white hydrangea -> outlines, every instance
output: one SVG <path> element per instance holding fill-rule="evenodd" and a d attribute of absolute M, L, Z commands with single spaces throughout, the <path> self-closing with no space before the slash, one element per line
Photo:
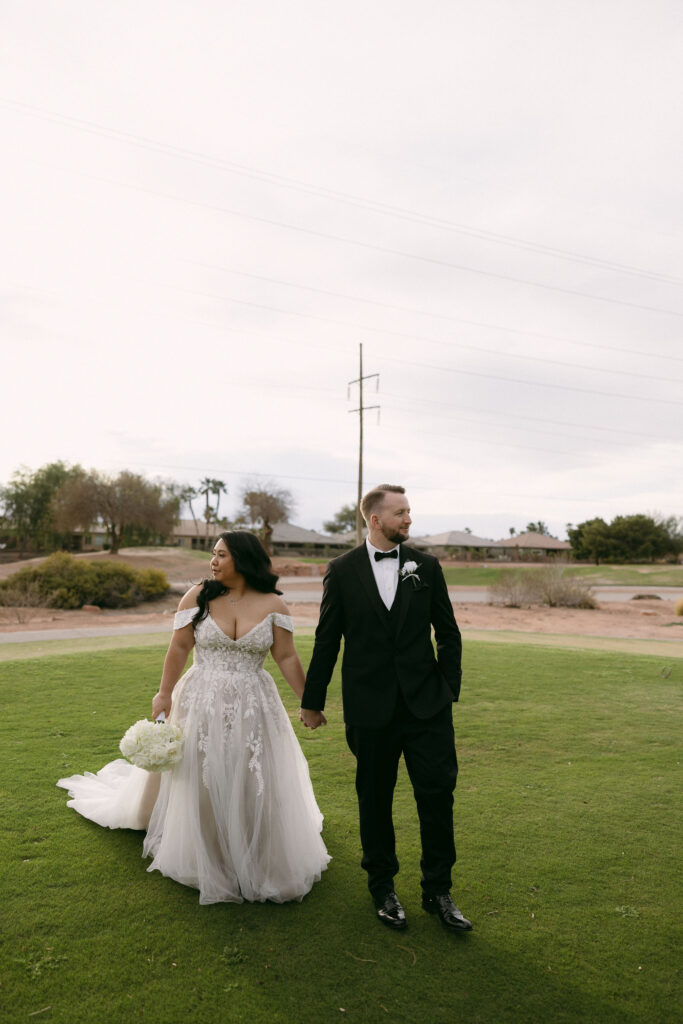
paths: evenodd
<path fill-rule="evenodd" d="M 184 742 L 182 731 L 179 727 L 166 723 L 157 723 L 144 719 L 138 721 L 127 730 L 120 742 L 119 748 L 123 756 L 131 763 L 150 772 L 169 770 L 182 759 Z"/>

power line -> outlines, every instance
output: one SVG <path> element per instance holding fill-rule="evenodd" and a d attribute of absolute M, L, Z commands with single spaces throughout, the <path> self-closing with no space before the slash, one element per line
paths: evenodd
<path fill-rule="evenodd" d="M 658 435 L 632 431 L 619 427 L 607 427 L 584 423 L 578 423 L 571 421 L 560 421 L 542 417 L 534 417 L 509 413 L 504 414 L 494 413 L 483 414 L 502 420 L 519 419 L 541 424 L 549 424 L 614 433 L 626 434 L 637 438 L 654 440 L 662 443 L 664 439 Z M 482 416 L 481 407 L 473 407 L 465 406 L 458 402 L 458 408 Z M 430 399 L 430 407 L 437 406 L 449 409 L 453 409 L 453 404 L 438 402 Z M 384 396 L 403 400 L 402 396 L 383 392 Z"/>
<path fill-rule="evenodd" d="M 107 138 L 128 143 L 158 153 L 191 161 L 269 184 L 377 213 L 498 244 L 509 246 L 603 269 L 640 276 L 653 280 L 676 285 L 683 284 L 682 278 L 620 263 L 459 223 L 435 216 L 317 185 L 294 178 L 256 168 L 120 130 L 0 96 L 0 103 L 17 112 Z"/>
<path fill-rule="evenodd" d="M 166 199 L 193 207 L 210 210 L 238 218 L 281 228 L 310 236 L 357 247 L 367 250 L 408 259 L 461 272 L 558 293 L 624 307 L 683 318 L 683 311 L 636 303 L 575 289 L 571 289 L 452 262 L 338 235 L 278 220 L 245 213 L 225 206 L 190 199 L 140 185 L 118 181 L 107 177 L 70 169 L 70 173 L 148 195 Z"/>
<path fill-rule="evenodd" d="M 569 437 L 583 442 L 633 449 L 634 442 L 620 441 L 608 439 L 598 439 L 587 437 L 580 437 L 576 435 L 544 429 L 543 436 Z M 463 414 L 448 415 L 440 412 L 431 412 L 426 410 L 418 409 L 417 414 L 439 420 L 455 420 L 470 423 L 470 416 Z M 415 415 L 416 410 L 408 404 L 401 405 L 385 404 L 385 408 L 398 412 L 406 411 Z M 520 426 L 508 426 L 509 429 L 526 432 L 534 432 L 538 434 L 537 428 Z M 490 424 L 495 430 L 495 425 Z"/>
<path fill-rule="evenodd" d="M 381 353 L 383 357 L 393 362 L 473 376 L 508 382 L 589 394 L 635 401 L 679 405 L 683 403 L 668 399 L 654 398 L 581 388 L 570 386 L 524 380 L 497 375 L 463 370 L 458 368 L 399 359 L 392 355 Z M 226 301 L 288 315 L 321 321 L 347 327 L 358 329 L 358 325 L 354 325 L 308 313 L 302 313 L 248 300 L 240 300 L 184 287 L 174 287 L 174 291 L 179 291 L 224 302 Z M 366 327 L 359 328 L 377 333 L 392 335 L 419 341 L 430 340 L 419 337 L 381 329 Z M 155 282 L 147 282 L 162 287 L 172 287 Z"/>
<path fill-rule="evenodd" d="M 642 355 L 649 358 L 651 354 L 627 349 L 621 349 L 557 338 L 551 336 L 507 328 L 448 315 L 437 314 L 430 311 L 397 305 L 359 296 L 342 293 L 215 265 L 192 261 L 187 261 L 192 265 L 257 280 L 325 295 L 377 306 L 382 308 L 437 318 L 442 320 L 498 330 L 513 331 L 524 336 L 534 336 L 566 343 L 634 355 Z M 621 370 L 610 367 L 591 367 L 584 364 L 570 363 L 538 356 L 534 356 L 489 348 L 459 341 L 445 341 L 413 335 L 398 334 L 402 337 L 418 339 L 432 344 L 466 349 L 474 351 L 531 361 L 540 362 L 603 373 L 610 373 L 670 383 L 677 381 L 669 376 L 664 377 Z M 683 362 L 683 357 L 660 356 L 663 358 Z M 365 328 L 361 325 L 350 325 L 360 329 L 377 330 L 373 328 Z M 383 333 L 392 333 L 380 328 Z"/>
<path fill-rule="evenodd" d="M 507 377 L 500 375 L 485 374 L 453 367 L 406 360 L 382 353 L 382 358 L 395 363 L 476 377 L 532 386 L 601 396 L 605 397 L 625 399 L 635 401 L 672 405 L 683 405 L 683 402 L 659 398 L 648 398 L 636 395 L 628 395 L 543 382 L 538 382 Z"/>
<path fill-rule="evenodd" d="M 384 359 L 395 363 L 495 380 L 544 388 L 560 389 L 565 391 L 597 395 L 604 397 L 660 404 L 682 404 L 671 400 L 634 395 L 626 395 L 618 393 L 506 377 L 501 375 L 479 373 L 453 367 L 399 359 L 391 353 L 378 352 Z M 153 285 L 157 287 L 168 288 L 205 298 L 214 299 L 223 302 L 227 301 L 297 317 L 312 319 L 358 329 L 358 325 L 353 325 L 312 314 L 301 313 L 267 305 L 234 299 L 220 295 L 202 292 L 197 290 L 168 285 L 158 282 L 139 282 Z M 267 333 L 253 330 L 232 328 L 225 325 L 195 318 L 181 317 L 187 322 L 227 332 L 258 335 Z M 422 342 L 429 339 L 369 327 L 360 329 L 408 338 Z M 280 337 L 279 341 L 293 347 L 309 348 L 309 343 Z M 169 316 L 164 311 L 152 310 L 151 315 Z M 30 289 L 45 294 L 56 294 L 43 289 L 35 289 Z"/>
<path fill-rule="evenodd" d="M 327 478 L 319 476 L 312 477 L 278 473 L 260 473 L 249 470 L 238 470 L 223 468 L 214 464 L 214 472 L 223 476 L 239 476 L 278 480 L 291 480 L 307 482 L 354 485 L 356 480 L 349 478 Z M 536 502 L 540 500 L 579 504 L 586 503 L 599 504 L 610 499 L 603 497 L 554 494 L 550 497 L 517 491 L 503 491 L 498 489 L 490 492 L 478 491 L 478 497 L 501 497 L 523 499 Z M 129 466 L 147 467 L 151 465 L 162 469 L 181 470 L 206 474 L 206 462 L 201 466 L 179 465 L 170 465 L 149 460 L 145 461 L 125 460 L 127 461 L 114 463 L 124 467 Z M 422 483 L 418 477 L 408 479 L 411 492 L 433 491 L 437 489 L 445 493 L 461 494 L 461 489 L 439 485 L 436 489 L 433 481 Z"/>

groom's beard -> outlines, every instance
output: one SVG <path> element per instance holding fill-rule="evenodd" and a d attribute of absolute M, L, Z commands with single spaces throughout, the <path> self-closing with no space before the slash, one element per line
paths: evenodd
<path fill-rule="evenodd" d="M 399 544 L 408 539 L 409 533 L 407 529 L 404 533 L 396 531 L 397 532 L 390 532 L 382 526 L 381 531 L 384 537 L 389 541 L 395 544 Z"/>

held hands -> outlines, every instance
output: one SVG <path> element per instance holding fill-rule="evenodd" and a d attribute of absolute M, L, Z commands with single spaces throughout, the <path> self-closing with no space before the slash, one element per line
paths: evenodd
<path fill-rule="evenodd" d="M 170 717 L 171 707 L 171 696 L 165 696 L 158 692 L 154 697 L 152 703 L 152 720 L 155 720 L 162 711 L 166 713 L 166 718 Z"/>
<path fill-rule="evenodd" d="M 323 712 L 309 709 L 299 708 L 299 718 L 306 728 L 314 730 L 321 725 L 327 725 L 327 720 Z"/>

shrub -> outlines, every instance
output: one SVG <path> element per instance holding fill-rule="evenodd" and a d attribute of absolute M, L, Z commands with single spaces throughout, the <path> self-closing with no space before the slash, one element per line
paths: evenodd
<path fill-rule="evenodd" d="M 527 583 L 527 574 L 518 571 L 514 572 L 504 571 L 498 580 L 489 587 L 489 594 L 492 604 L 502 605 L 506 607 L 513 607 L 517 608 L 530 603 L 529 593 Z"/>
<path fill-rule="evenodd" d="M 683 616 L 683 597 L 677 601 L 675 608 L 675 612 L 677 616 Z"/>
<path fill-rule="evenodd" d="M 27 622 L 35 615 L 38 609 L 47 607 L 47 603 L 35 581 L 23 580 L 15 583 L 11 578 L 0 592 L 0 609 L 5 619 L 12 619 L 19 623 Z"/>
<path fill-rule="evenodd" d="M 36 588 L 45 606 L 63 609 L 76 609 L 87 603 L 107 608 L 129 607 L 162 595 L 168 591 L 169 583 L 164 573 L 158 570 L 135 570 L 124 563 L 103 562 L 91 562 L 63 553 L 56 553 L 37 566 L 27 567 L 15 573 L 0 585 L 0 601 L 6 604 L 8 592 L 31 586 Z"/>
<path fill-rule="evenodd" d="M 533 573 L 530 577 L 533 592 L 536 598 L 534 602 L 552 607 L 568 607 L 588 609 L 593 609 L 597 606 L 589 587 L 574 578 L 565 576 L 564 570 L 558 566 L 547 566 Z"/>
<path fill-rule="evenodd" d="M 137 585 L 142 595 L 142 600 L 150 600 L 163 595 L 169 590 L 169 585 L 167 577 L 163 571 L 155 569 L 145 569 L 137 571 Z"/>
<path fill-rule="evenodd" d="M 589 588 L 576 579 L 566 577 L 562 568 L 558 566 L 549 566 L 538 570 L 523 572 L 503 573 L 498 581 L 489 588 L 491 603 L 511 607 L 537 604 L 552 607 L 567 607 L 593 609 L 598 607 Z"/>

